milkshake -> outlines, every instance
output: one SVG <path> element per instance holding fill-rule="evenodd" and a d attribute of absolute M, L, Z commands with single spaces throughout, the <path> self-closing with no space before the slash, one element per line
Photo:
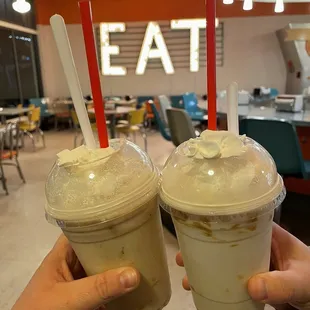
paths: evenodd
<path fill-rule="evenodd" d="M 121 309 L 136 310 L 153 310 L 161 309 L 168 303 L 171 293 L 169 276 L 164 245 L 157 195 L 158 174 L 149 157 L 139 147 L 128 141 L 115 139 L 110 141 L 110 148 L 91 150 L 84 146 L 71 151 L 66 150 L 58 154 L 58 159 L 49 176 L 46 185 L 46 216 L 48 221 L 60 227 L 69 240 L 87 275 L 93 275 L 115 268 L 131 266 L 137 269 L 141 275 L 141 282 L 137 290 L 111 302 L 105 306 L 107 310 L 117 310 Z"/>
<path fill-rule="evenodd" d="M 264 309 L 264 305 L 252 301 L 247 291 L 247 282 L 252 276 L 269 270 L 272 226 L 274 209 L 282 202 L 285 196 L 285 191 L 281 177 L 277 173 L 275 163 L 267 151 L 253 140 L 244 136 L 237 136 L 231 133 L 222 131 L 204 131 L 199 138 L 192 139 L 180 145 L 168 159 L 162 173 L 160 188 L 161 205 L 172 215 L 195 304 L 198 310 L 257 310 Z"/>

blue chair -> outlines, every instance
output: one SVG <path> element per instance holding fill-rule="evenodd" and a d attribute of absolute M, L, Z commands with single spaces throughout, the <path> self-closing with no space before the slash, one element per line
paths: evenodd
<path fill-rule="evenodd" d="M 275 88 L 271 88 L 270 91 L 270 97 L 273 98 L 277 97 L 279 95 L 279 91 Z"/>
<path fill-rule="evenodd" d="M 161 110 L 161 113 L 166 124 L 168 124 L 167 112 L 167 109 L 171 109 L 172 108 L 170 100 L 166 95 L 159 95 L 158 98 Z"/>
<path fill-rule="evenodd" d="M 170 96 L 171 104 L 173 108 L 182 109 L 184 109 L 183 96 L 181 95 L 173 95 L 175 96 Z"/>
<path fill-rule="evenodd" d="M 275 162 L 279 173 L 284 176 L 291 176 L 306 179 L 310 179 L 310 161 L 304 161 L 303 158 L 295 126 L 288 122 L 277 120 L 265 120 L 246 118 L 240 121 L 240 133 L 249 136 L 262 145 L 272 156 Z"/>
<path fill-rule="evenodd" d="M 54 115 L 54 113 L 47 108 L 49 108 L 47 102 L 48 104 L 48 99 L 46 98 L 31 98 L 33 99 L 29 99 L 29 103 L 35 105 L 36 107 L 40 107 L 41 111 L 41 118 L 46 118 L 50 117 Z"/>
<path fill-rule="evenodd" d="M 187 112 L 193 121 L 202 121 L 206 119 L 204 117 L 205 113 L 205 112 L 198 107 L 198 102 L 197 97 L 195 93 L 184 93 L 183 96 L 184 107 Z"/>
<path fill-rule="evenodd" d="M 152 111 L 155 117 L 155 119 L 157 123 L 161 134 L 165 140 L 170 141 L 171 141 L 170 131 L 168 127 L 166 126 L 165 125 L 163 121 L 160 116 L 159 112 L 157 110 L 155 105 L 153 101 L 149 101 Z"/>

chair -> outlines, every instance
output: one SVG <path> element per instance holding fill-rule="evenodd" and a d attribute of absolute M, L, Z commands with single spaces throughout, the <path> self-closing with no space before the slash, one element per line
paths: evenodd
<path fill-rule="evenodd" d="M 142 108 L 137 110 L 131 111 L 128 113 L 128 124 L 121 123 L 117 124 L 115 128 L 118 135 L 121 133 L 127 136 L 126 137 L 127 139 L 131 133 L 132 133 L 134 142 L 136 143 L 136 132 L 140 132 L 143 138 L 145 151 L 147 152 L 147 138 L 146 131 L 144 126 L 145 116 L 146 111 L 144 107 Z"/>
<path fill-rule="evenodd" d="M 187 112 L 192 119 L 203 120 L 204 114 L 205 114 L 203 110 L 201 110 L 198 106 L 198 102 L 197 97 L 195 93 L 184 93 L 183 96 L 184 107 Z"/>
<path fill-rule="evenodd" d="M 18 160 L 19 151 L 20 143 L 20 131 L 18 123 L 10 123 L 5 126 L 5 128 L 1 129 L 0 136 L 0 179 L 2 183 L 3 188 L 7 195 L 9 194 L 6 182 L 3 166 L 8 165 L 15 166 L 17 169 L 20 177 L 24 183 L 26 182 Z"/>
<path fill-rule="evenodd" d="M 150 128 L 151 130 L 152 122 L 155 118 L 155 116 L 152 110 L 152 108 L 149 101 L 151 100 L 147 100 L 146 102 L 145 100 L 146 114 L 146 126 Z"/>
<path fill-rule="evenodd" d="M 182 95 L 178 95 L 176 96 L 170 96 L 170 98 L 171 104 L 173 108 L 182 109 L 184 109 L 183 97 Z"/>
<path fill-rule="evenodd" d="M 68 122 L 70 128 L 73 128 L 72 120 L 71 115 L 70 108 L 70 104 L 63 103 L 59 102 L 57 102 L 53 104 L 53 111 L 55 115 L 55 130 L 59 129 L 58 128 L 58 123 L 61 121 Z"/>
<path fill-rule="evenodd" d="M 75 130 L 74 141 L 74 148 L 76 148 L 78 146 L 77 141 L 80 134 L 81 136 L 82 134 L 80 127 L 79 119 L 78 119 L 76 111 L 73 108 L 71 111 L 71 115 L 73 124 L 74 132 Z M 97 126 L 95 122 L 91 122 L 91 127 L 93 131 L 97 130 Z M 82 136 L 81 139 L 80 144 L 78 145 L 82 145 L 84 142 L 84 137 Z M 90 113 L 89 115 L 91 115 Z"/>
<path fill-rule="evenodd" d="M 182 143 L 190 139 L 191 138 L 196 138 L 196 134 L 190 118 L 186 112 L 182 109 L 176 109 L 172 108 L 167 110 L 167 114 L 170 131 L 171 136 L 173 144 L 177 147 L 178 146 Z"/>
<path fill-rule="evenodd" d="M 41 107 L 36 107 L 38 108 L 34 108 L 31 112 L 30 118 L 28 121 L 20 123 L 20 128 L 32 141 L 34 150 L 36 150 L 35 139 L 32 133 L 40 134 L 42 138 L 43 145 L 44 149 L 46 147 L 45 142 L 44 132 L 40 129 L 41 111 Z M 23 137 L 23 146 L 24 144 L 24 135 Z"/>
<path fill-rule="evenodd" d="M 18 117 L 11 118 L 6 121 L 6 123 L 14 123 L 22 121 L 27 121 L 29 118 L 29 113 L 26 117 L 25 113 L 20 113 Z M 18 104 L 16 107 L 19 109 L 22 109 L 23 108 L 23 104 Z"/>
<path fill-rule="evenodd" d="M 166 112 L 168 108 L 169 110 L 172 106 L 171 107 L 171 102 L 169 98 L 168 97 L 164 95 L 159 95 L 161 96 L 158 96 L 159 103 L 160 105 L 161 113 L 166 124 L 168 124 L 167 114 Z"/>
<path fill-rule="evenodd" d="M 150 128 L 151 130 L 152 122 L 155 121 L 156 121 L 156 119 L 151 106 L 150 103 L 151 102 L 154 102 L 155 105 L 157 110 L 160 111 L 161 111 L 160 105 L 158 100 L 156 98 L 154 101 L 152 100 L 148 100 L 143 103 L 142 106 L 144 105 L 146 108 L 146 124 L 145 126 Z"/>
<path fill-rule="evenodd" d="M 164 139 L 168 141 L 171 141 L 171 138 L 169 129 L 165 124 L 160 116 L 160 115 L 156 107 L 154 102 L 150 100 L 149 102 L 153 112 L 161 134 Z"/>
<path fill-rule="evenodd" d="M 47 118 L 52 116 L 55 114 L 49 109 L 50 107 L 50 99 L 48 98 L 31 98 L 30 100 L 29 98 L 30 105 L 32 105 L 35 107 L 40 107 L 41 111 L 41 118 Z"/>
<path fill-rule="evenodd" d="M 138 106 L 143 104 L 145 102 L 149 100 L 154 100 L 154 97 L 152 96 L 138 96 L 137 99 Z"/>
<path fill-rule="evenodd" d="M 263 120 L 247 118 L 240 121 L 240 131 L 253 139 L 262 145 L 272 156 L 275 162 L 279 173 L 284 176 L 291 176 L 306 179 L 310 179 L 310 161 L 303 161 L 302 154 L 295 126 L 288 122 L 277 120 Z"/>
<path fill-rule="evenodd" d="M 77 146 L 77 142 L 78 138 L 81 133 L 80 126 L 76 111 L 72 109 L 71 111 L 71 115 L 73 124 L 74 132 L 75 130 L 74 141 L 74 148 L 78 147 Z M 84 141 L 83 136 L 81 139 L 80 145 L 82 145 Z"/>

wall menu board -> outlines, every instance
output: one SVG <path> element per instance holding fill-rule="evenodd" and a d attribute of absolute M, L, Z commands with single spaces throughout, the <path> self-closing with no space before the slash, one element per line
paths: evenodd
<path fill-rule="evenodd" d="M 201 19 L 193 19 L 191 20 L 186 20 L 150 22 L 105 23 L 96 26 L 96 35 L 99 61 L 101 69 L 103 75 L 126 75 L 128 71 L 135 71 L 137 75 L 143 75 L 145 70 L 160 69 L 165 70 L 166 74 L 173 74 L 176 69 L 188 67 L 189 71 L 196 72 L 201 68 L 206 67 L 206 37 L 205 20 Z M 221 21 L 216 30 L 216 58 L 217 66 L 223 66 L 224 58 L 224 25 Z"/>

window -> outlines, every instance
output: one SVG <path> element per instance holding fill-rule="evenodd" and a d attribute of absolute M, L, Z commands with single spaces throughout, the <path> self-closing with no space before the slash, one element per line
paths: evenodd
<path fill-rule="evenodd" d="M 11 105 L 16 105 L 24 102 L 24 100 L 39 96 L 37 66 L 34 48 L 35 47 L 34 36 L 30 34 L 11 30 L 3 28 L 0 28 L 0 105 L 4 106 Z"/>
<path fill-rule="evenodd" d="M 20 80 L 21 86 L 21 91 L 23 98 L 29 98 L 38 97 L 37 88 L 36 72 L 34 55 L 33 46 L 33 40 L 32 35 L 19 32 L 14 32 L 15 36 L 15 43 L 17 60 Z"/>
<path fill-rule="evenodd" d="M 16 63 L 14 53 L 12 31 L 5 29 L 0 29 L 0 100 L 6 99 L 10 101 L 14 101 L 19 99 L 19 93 L 17 76 Z"/>

